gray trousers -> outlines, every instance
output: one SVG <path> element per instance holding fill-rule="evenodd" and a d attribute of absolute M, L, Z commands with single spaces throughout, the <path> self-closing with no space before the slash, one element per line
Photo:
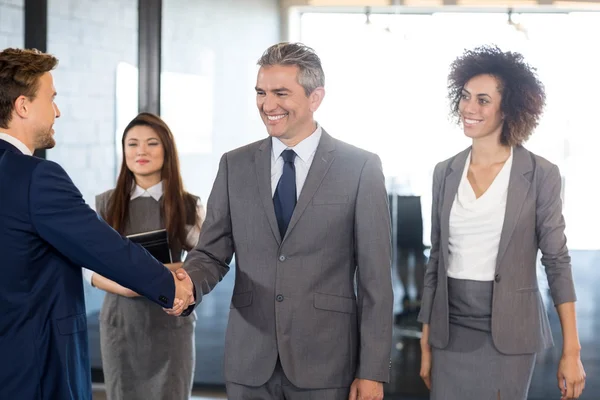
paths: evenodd
<path fill-rule="evenodd" d="M 278 359 L 273 375 L 264 385 L 257 387 L 247 386 L 231 382 L 226 382 L 226 388 L 228 400 L 348 400 L 350 387 L 341 388 L 321 389 L 302 389 L 295 386 L 288 380 Z"/>

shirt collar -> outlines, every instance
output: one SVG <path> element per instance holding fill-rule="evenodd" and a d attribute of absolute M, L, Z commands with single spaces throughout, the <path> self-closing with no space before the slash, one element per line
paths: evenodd
<path fill-rule="evenodd" d="M 292 148 L 296 154 L 302 161 L 307 162 L 316 151 L 322 135 L 322 127 L 317 123 L 317 128 L 311 135 L 303 140 Z M 275 160 L 276 160 L 280 157 L 282 152 L 289 148 L 282 142 L 278 138 L 272 137 L 272 154 Z"/>
<path fill-rule="evenodd" d="M 142 188 L 136 184 L 133 185 L 130 200 L 133 200 L 139 197 L 151 197 L 157 201 L 159 201 L 163 194 L 163 182 L 161 181 L 155 185 L 147 189 L 147 190 Z"/>
<path fill-rule="evenodd" d="M 18 139 L 13 136 L 3 133 L 0 132 L 0 139 L 5 141 L 9 143 L 26 155 L 32 156 L 33 154 L 29 148 L 23 143 Z"/>

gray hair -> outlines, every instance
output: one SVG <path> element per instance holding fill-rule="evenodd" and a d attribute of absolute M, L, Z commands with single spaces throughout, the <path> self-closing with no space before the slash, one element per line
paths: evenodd
<path fill-rule="evenodd" d="M 324 87 L 325 81 L 324 73 L 321 65 L 321 61 L 313 49 L 301 43 L 295 43 L 283 42 L 271 46 L 265 51 L 257 63 L 261 67 L 265 66 L 284 65 L 294 65 L 299 68 L 298 77 L 298 82 L 304 89 L 306 96 L 309 96 L 317 87 Z"/>

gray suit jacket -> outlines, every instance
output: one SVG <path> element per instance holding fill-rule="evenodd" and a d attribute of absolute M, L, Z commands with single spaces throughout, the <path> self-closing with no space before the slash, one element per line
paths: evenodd
<path fill-rule="evenodd" d="M 251 386 L 261 386 L 272 376 L 278 355 L 288 379 L 299 388 L 328 388 L 349 386 L 355 377 L 388 382 L 392 332 L 392 309 L 390 217 L 381 163 L 376 155 L 334 139 L 324 131 L 284 239 L 280 237 L 273 206 L 271 186 L 271 137 L 224 154 L 207 206 L 207 213 L 198 245 L 188 256 L 184 264 L 196 287 L 197 302 L 214 287 L 228 271 L 228 264 L 235 252 L 236 275 L 225 345 L 225 380 Z"/>
<path fill-rule="evenodd" d="M 507 354 L 535 353 L 553 345 L 547 316 L 537 284 L 536 269 L 536 260 L 538 249 L 542 251 L 542 260 L 546 273 L 552 298 L 555 305 L 576 300 L 569 256 L 564 233 L 565 223 L 562 214 L 561 189 L 561 177 L 557 166 L 519 146 L 514 148 L 505 215 L 498 252 L 494 284 L 492 318 L 492 335 L 494 343 L 498 350 Z M 449 220 L 451 208 L 456 195 L 470 147 L 455 156 L 438 164 L 434 170 L 432 211 L 431 254 L 425 275 L 425 285 L 419 321 L 430 324 L 429 342 L 433 347 L 444 348 L 449 344 L 449 327 L 447 279 Z"/>

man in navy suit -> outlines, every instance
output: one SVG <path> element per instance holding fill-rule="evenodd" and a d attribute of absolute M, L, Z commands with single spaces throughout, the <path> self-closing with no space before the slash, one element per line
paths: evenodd
<path fill-rule="evenodd" d="M 89 268 L 131 289 L 153 301 L 174 315 L 180 315 L 194 299 L 191 280 L 180 281 L 163 265 L 150 256 L 145 250 L 122 237 L 105 223 L 89 208 L 65 171 L 57 163 L 31 156 L 35 149 L 51 148 L 55 145 L 53 123 L 61 115 L 54 101 L 56 94 L 51 73 L 58 61 L 53 56 L 33 50 L 6 49 L 0 53 L 0 360 L 0 399 L 12 400 L 73 399 L 92 399 L 85 306 L 81 267 Z"/>

